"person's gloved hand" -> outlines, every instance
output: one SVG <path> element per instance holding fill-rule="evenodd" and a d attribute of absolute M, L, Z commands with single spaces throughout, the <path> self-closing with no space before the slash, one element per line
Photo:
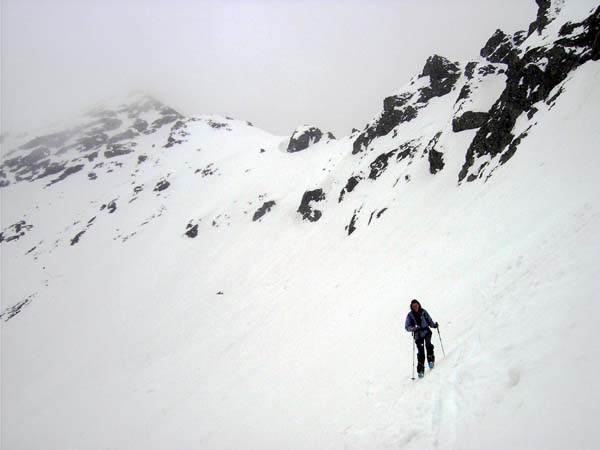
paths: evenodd
<path fill-rule="evenodd" d="M 438 324 L 436 321 L 433 326 L 432 327 L 432 328 L 437 329 L 439 325 Z"/>
<path fill-rule="evenodd" d="M 412 329 L 413 332 L 418 330 L 419 328 L 419 326 L 413 326 Z"/>

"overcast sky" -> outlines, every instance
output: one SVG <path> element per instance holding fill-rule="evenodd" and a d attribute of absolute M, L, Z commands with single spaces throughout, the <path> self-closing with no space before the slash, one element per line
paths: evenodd
<path fill-rule="evenodd" d="M 2 127 L 4 131 L 29 130 L 92 107 L 105 100 L 123 97 L 132 90 L 142 90 L 186 114 L 216 113 L 252 121 L 255 125 L 277 134 L 288 135 L 300 124 L 314 124 L 337 135 L 347 135 L 353 127 L 360 128 L 380 110 L 383 98 L 399 89 L 414 75 L 420 72 L 427 57 L 435 53 L 457 60 L 467 61 L 478 56 L 479 50 L 497 27 L 509 32 L 525 29 L 535 17 L 537 8 L 534 0 L 305 0 L 203 0 L 2 0 Z"/>

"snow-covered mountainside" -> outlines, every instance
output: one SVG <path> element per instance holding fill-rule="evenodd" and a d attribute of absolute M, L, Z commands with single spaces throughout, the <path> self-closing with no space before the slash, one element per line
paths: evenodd
<path fill-rule="evenodd" d="M 67 128 L 33 137 L 5 138 L 0 176 L 2 199 L 2 449 L 384 449 L 595 449 L 600 443 L 596 420 L 600 412 L 600 391 L 594 377 L 599 364 L 597 278 L 600 271 L 600 203 L 598 199 L 600 72 L 600 7 L 593 1 L 538 0 L 539 14 L 528 30 L 510 36 L 498 30 L 472 61 L 455 62 L 435 54 L 406 86 L 384 100 L 382 111 L 360 131 L 341 138 L 311 125 L 299 127 L 291 137 L 274 136 L 242 120 L 211 115 L 187 117 L 154 99 L 139 95 L 122 104 L 100 107 Z M 412 381 L 413 347 L 404 323 L 410 300 L 417 297 L 441 327 L 434 337 L 437 365 L 423 380 Z"/>

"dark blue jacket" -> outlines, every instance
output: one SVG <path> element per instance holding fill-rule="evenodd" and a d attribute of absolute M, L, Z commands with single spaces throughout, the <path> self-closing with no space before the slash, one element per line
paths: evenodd
<path fill-rule="evenodd" d="M 434 327 L 435 323 L 431 318 L 427 311 L 421 308 L 420 324 L 418 323 L 414 314 L 411 309 L 406 318 L 405 325 L 405 330 L 412 333 L 412 327 L 416 325 L 418 328 L 414 335 L 416 339 L 423 338 L 430 332 L 429 327 Z"/>

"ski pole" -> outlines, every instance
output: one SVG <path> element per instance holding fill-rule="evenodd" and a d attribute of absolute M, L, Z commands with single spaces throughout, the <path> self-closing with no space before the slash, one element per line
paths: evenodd
<path fill-rule="evenodd" d="M 415 345 L 416 347 L 415 338 L 415 334 L 413 330 L 412 337 L 412 345 L 413 357 L 412 376 L 411 380 L 415 380 Z"/>
<path fill-rule="evenodd" d="M 439 324 L 437 328 L 438 334 L 438 338 L 439 336 L 440 343 L 444 357 L 445 359 L 445 353 L 442 341 L 441 336 L 439 329 Z"/>

